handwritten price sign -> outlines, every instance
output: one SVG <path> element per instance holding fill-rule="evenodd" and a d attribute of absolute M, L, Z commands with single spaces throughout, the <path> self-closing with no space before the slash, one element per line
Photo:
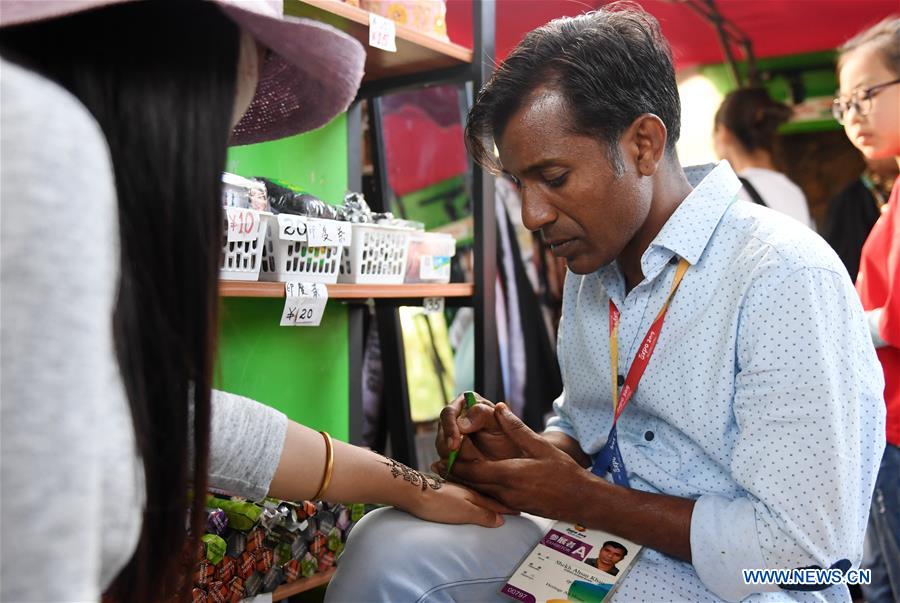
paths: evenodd
<path fill-rule="evenodd" d="M 351 233 L 351 225 L 345 222 L 330 220 L 309 219 L 307 223 L 308 227 L 308 245 L 311 247 L 344 247 L 350 245 Z"/>
<path fill-rule="evenodd" d="M 369 42 L 370 46 L 391 52 L 397 52 L 396 43 L 396 29 L 395 22 L 390 19 L 382 17 L 370 12 L 369 19 Z"/>
<path fill-rule="evenodd" d="M 282 240 L 307 241 L 307 233 L 308 231 L 307 218 L 300 216 L 285 214 L 280 214 L 277 216 L 278 228 L 278 233 Z"/>
<path fill-rule="evenodd" d="M 252 210 L 232 207 L 226 207 L 226 233 L 228 242 L 237 241 L 245 241 L 255 239 L 258 233 L 261 221 L 258 213 Z"/>
<path fill-rule="evenodd" d="M 328 300 L 328 294 L 327 287 L 323 284 L 294 281 L 286 281 L 285 286 L 285 303 L 280 324 L 282 326 L 319 326 Z"/>

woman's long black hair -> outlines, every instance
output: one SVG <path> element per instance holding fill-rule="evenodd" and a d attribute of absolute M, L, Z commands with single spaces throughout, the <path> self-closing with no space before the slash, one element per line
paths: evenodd
<path fill-rule="evenodd" d="M 109 596 L 124 602 L 157 601 L 190 584 L 175 584 L 183 570 L 186 546 L 185 515 L 191 505 L 196 529 L 203 514 L 208 462 L 211 378 L 216 344 L 218 299 L 217 286 L 222 224 L 220 197 L 221 172 L 225 164 L 235 90 L 240 35 L 238 27 L 213 4 L 197 0 L 156 0 L 115 6 L 1 31 L 0 46 L 5 57 L 35 70 L 65 87 L 87 107 L 102 128 L 111 152 L 118 198 L 121 248 L 121 273 L 114 322 L 115 349 L 131 410 L 139 453 L 145 472 L 147 500 L 139 549 L 111 586 Z"/>

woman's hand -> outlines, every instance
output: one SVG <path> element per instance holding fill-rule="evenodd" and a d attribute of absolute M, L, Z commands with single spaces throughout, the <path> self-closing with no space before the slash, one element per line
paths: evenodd
<path fill-rule="evenodd" d="M 516 513 L 495 500 L 479 494 L 465 487 L 428 476 L 428 481 L 434 483 L 421 492 L 421 496 L 412 496 L 408 502 L 397 505 L 397 507 L 419 518 L 440 523 L 455 524 L 469 523 L 489 527 L 500 527 L 504 522 L 502 515 Z M 433 485 L 439 486 L 436 490 Z"/>

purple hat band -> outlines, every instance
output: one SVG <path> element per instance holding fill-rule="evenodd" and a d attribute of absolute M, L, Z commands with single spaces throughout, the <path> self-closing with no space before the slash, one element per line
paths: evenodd
<path fill-rule="evenodd" d="M 357 40 L 334 28 L 316 21 L 283 16 L 283 2 L 279 0 L 210 0 L 221 6 L 225 13 L 258 42 L 273 51 L 260 70 L 260 79 L 251 106 L 233 131 L 231 144 L 243 145 L 286 137 L 321 127 L 347 108 L 355 97 L 363 75 L 366 51 Z M 51 19 L 134 0 L 4 0 L 0 16 L 0 28 Z"/>

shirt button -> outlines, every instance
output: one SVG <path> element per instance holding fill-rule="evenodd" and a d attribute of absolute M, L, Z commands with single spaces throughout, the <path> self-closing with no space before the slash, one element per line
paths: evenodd
<path fill-rule="evenodd" d="M 655 437 L 653 432 L 649 430 L 645 432 L 644 437 L 647 442 L 652 441 Z"/>
<path fill-rule="evenodd" d="M 617 377 L 617 384 L 619 387 L 623 386 L 625 382 L 625 378 L 624 375 L 619 374 Z"/>

